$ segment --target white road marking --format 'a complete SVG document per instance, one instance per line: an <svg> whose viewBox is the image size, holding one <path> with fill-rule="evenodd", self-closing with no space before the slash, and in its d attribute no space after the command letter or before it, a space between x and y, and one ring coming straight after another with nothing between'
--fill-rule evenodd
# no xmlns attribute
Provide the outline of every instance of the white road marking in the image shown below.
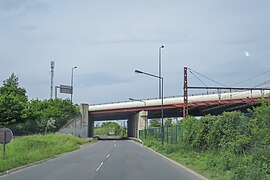
<svg viewBox="0 0 270 180"><path fill-rule="evenodd" d="M116 147L116 144L114 144L114 147Z"/></svg>
<svg viewBox="0 0 270 180"><path fill-rule="evenodd" d="M101 162L101 163L97 169L96 168L96 172L100 169L103 164L103 162Z"/></svg>
<svg viewBox="0 0 270 180"><path fill-rule="evenodd" d="M109 153L106 157L106 159L109 158L110 154Z"/></svg>

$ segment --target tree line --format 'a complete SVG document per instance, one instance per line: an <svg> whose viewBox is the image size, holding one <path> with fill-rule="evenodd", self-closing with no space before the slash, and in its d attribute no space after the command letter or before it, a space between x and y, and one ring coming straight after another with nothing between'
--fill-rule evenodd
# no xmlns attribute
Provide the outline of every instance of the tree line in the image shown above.
<svg viewBox="0 0 270 180"><path fill-rule="evenodd" d="M190 117L185 120L180 122L180 126L182 129L179 139L181 139L181 146L187 150L195 151L200 153L211 152L212 154L208 160L208 167L219 172L233 172L232 179L265 179L269 178L270 170L270 101L261 100L261 106L249 110L249 115L247 116L239 112L225 112L221 115L217 116L209 116L211 115L203 116L199 121L193 117Z"/></svg>
<svg viewBox="0 0 270 180"><path fill-rule="evenodd" d="M35 99L29 100L26 94L28 92L24 88L19 85L19 79L13 72L10 77L5 80L0 88L0 127L8 127L13 131L15 135L24 135L40 133L55 132L65 124L69 119L78 115L79 113L79 109L78 105L73 104L67 99L53 99L43 100Z"/></svg>
<svg viewBox="0 0 270 180"><path fill-rule="evenodd" d="M126 127L122 127L116 122L103 122L101 125L97 124L96 123L95 131L95 135L100 136L112 136L110 135L117 136L126 136Z"/></svg>
<svg viewBox="0 0 270 180"><path fill-rule="evenodd" d="M223 179L248 180L255 180L270 179L270 98L267 100L259 100L261 105L248 110L248 113L244 114L238 111L232 112L225 112L222 114L216 116L208 115L197 118L190 116L187 118L172 124L170 120L164 122L164 126L172 126L173 131L177 128L177 141L170 143L165 143L165 145L161 145L161 133L157 137L155 133L149 133L147 139L143 139L145 144L176 159L190 163L194 162L199 168L203 167L202 171L206 171L211 173L211 176L226 177ZM160 127L161 123L159 119L152 119L150 122L150 127ZM196 164L198 162L197 159L199 159L200 163Z"/></svg>

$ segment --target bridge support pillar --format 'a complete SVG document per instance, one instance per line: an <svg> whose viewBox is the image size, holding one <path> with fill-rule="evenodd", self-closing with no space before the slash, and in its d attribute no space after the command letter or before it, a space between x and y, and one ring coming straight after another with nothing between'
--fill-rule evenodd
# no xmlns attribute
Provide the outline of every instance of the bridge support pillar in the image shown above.
<svg viewBox="0 0 270 180"><path fill-rule="evenodd" d="M88 137L93 137L94 135L94 121L90 119L92 118L89 117L88 124Z"/></svg>
<svg viewBox="0 0 270 180"><path fill-rule="evenodd" d="M128 120L128 137L134 137L139 138L139 130L145 130L143 129L147 128L148 112L146 111L141 111L131 116Z"/></svg>
<svg viewBox="0 0 270 180"><path fill-rule="evenodd" d="M89 135L89 126L90 128L89 123L89 105L87 104L80 104L81 118L81 122L80 124L82 132L82 137L89 137L90 133Z"/></svg>

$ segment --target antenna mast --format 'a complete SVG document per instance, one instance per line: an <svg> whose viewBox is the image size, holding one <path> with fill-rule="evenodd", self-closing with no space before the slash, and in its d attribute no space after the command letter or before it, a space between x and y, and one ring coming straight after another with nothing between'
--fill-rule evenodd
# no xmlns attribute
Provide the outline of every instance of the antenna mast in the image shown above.
<svg viewBox="0 0 270 180"><path fill-rule="evenodd" d="M51 69L50 73L51 77L51 81L50 94L50 99L54 98L53 97L53 87L54 73L55 61L51 61Z"/></svg>

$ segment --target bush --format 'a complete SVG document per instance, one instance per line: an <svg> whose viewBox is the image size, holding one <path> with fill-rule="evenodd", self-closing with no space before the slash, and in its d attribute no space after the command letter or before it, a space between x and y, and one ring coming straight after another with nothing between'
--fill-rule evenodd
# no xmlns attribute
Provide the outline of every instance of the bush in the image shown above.
<svg viewBox="0 0 270 180"><path fill-rule="evenodd" d="M165 152L166 154L170 154L178 150L179 148L179 146L172 144L167 144L165 147Z"/></svg>
<svg viewBox="0 0 270 180"><path fill-rule="evenodd" d="M214 170L215 172L222 173L229 171L236 167L237 161L236 163L237 159L236 156L232 153L224 151L225 152L218 152L220 153L214 152L216 153L211 153L207 160L207 168L210 169Z"/></svg>
<svg viewBox="0 0 270 180"><path fill-rule="evenodd" d="M13 131L15 135L19 136L24 135L28 135L32 134L43 133L55 132L60 128L67 123L68 120L78 115L79 113L79 109L77 105L73 105L69 100L55 99L49 99L51 100L46 100L42 101L38 100L33 100L29 103L27 113L27 119L23 122L18 123L9 125L8 127Z"/></svg>
<svg viewBox="0 0 270 180"><path fill-rule="evenodd" d="M218 116L212 116L208 115L203 117L199 120L193 117L189 117L181 121L178 133L178 144L165 144L163 147L156 139L148 142L146 144L162 152L173 156L181 151L186 153L183 155L178 155L187 158L188 163L195 161L197 156L205 156L206 165L205 169L207 169L218 174L223 174L233 179L264 179L269 178L270 174L270 102L265 102L263 101L261 106L250 110L250 116L245 116L240 112L226 112Z"/></svg>
<svg viewBox="0 0 270 180"><path fill-rule="evenodd" d="M233 172L232 180L259 180L266 179L267 175L263 167L261 162L255 162L251 159L246 159L241 161L240 161L235 168L235 169Z"/></svg>

